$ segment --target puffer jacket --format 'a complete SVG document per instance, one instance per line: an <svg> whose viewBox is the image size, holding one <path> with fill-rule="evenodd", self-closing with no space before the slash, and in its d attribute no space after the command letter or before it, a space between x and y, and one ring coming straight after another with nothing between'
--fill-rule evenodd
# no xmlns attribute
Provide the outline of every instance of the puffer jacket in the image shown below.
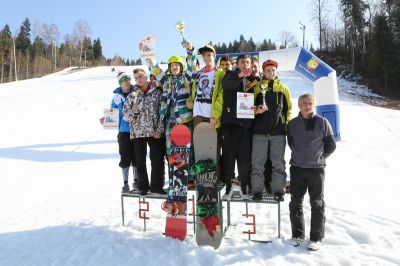
<svg viewBox="0 0 400 266"><path fill-rule="evenodd" d="M123 92L121 87L119 87L114 90L113 94L113 98L111 102L111 108L118 109L119 111L119 132L126 132L124 133L130 132L130 130L128 122L124 121L123 118L123 107L127 97L125 93ZM134 86L131 85L130 90L130 92L134 91Z"/></svg>

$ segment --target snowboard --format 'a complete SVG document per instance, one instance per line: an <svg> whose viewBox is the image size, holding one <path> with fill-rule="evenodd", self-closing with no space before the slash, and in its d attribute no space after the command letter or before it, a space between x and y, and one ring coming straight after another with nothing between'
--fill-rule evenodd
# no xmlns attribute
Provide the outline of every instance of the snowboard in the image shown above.
<svg viewBox="0 0 400 266"><path fill-rule="evenodd" d="M165 235L176 239L183 240L185 239L187 231L187 218L186 214L187 202L187 187L189 167L189 160L191 145L191 133L189 128L182 124L178 124L173 126L168 136L169 146L167 150L168 171L169 177L169 183L167 201L163 203L162 207L167 213L165 231Z"/></svg>
<svg viewBox="0 0 400 266"><path fill-rule="evenodd" d="M216 249L220 246L222 239L222 227L220 223L220 205L218 201L218 194L216 170L217 162L217 132L209 123L203 122L196 126L193 133L193 137L195 160L195 164L192 165L191 170L196 176L196 192L197 196L196 207L196 241L198 245L208 245L213 247Z"/></svg>

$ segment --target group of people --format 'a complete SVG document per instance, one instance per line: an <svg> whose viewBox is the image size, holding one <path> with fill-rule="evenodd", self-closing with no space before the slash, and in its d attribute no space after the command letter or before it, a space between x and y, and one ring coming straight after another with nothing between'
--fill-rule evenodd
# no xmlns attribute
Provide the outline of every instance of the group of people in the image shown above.
<svg viewBox="0 0 400 266"><path fill-rule="evenodd" d="M120 117L118 140L121 159L119 164L122 169L124 184L121 192L129 192L128 178L130 165L133 167L134 185L142 196L147 195L149 190L154 193L164 194L164 157L169 148L169 133L174 125L182 123L192 129L201 122L208 122L216 129L218 137L218 162L217 175L220 181L226 184L225 198L229 200L232 189L232 180L235 176L235 163L237 167L243 196L247 197L251 194L254 201L260 201L266 184L277 201L284 201L286 177L284 154L287 142L292 152L290 172L291 187L290 218L292 226L292 243L298 246L304 238L303 198L308 188L312 210L310 241L317 246L324 236L324 225L325 221L323 193L325 160L336 148L331 126L327 120L315 113L315 100L312 94L301 95L298 100L300 113L292 120L292 103L289 88L277 78L278 61L268 60L262 63L262 72L259 71L259 61L245 54L239 55L234 63L229 56L221 57L218 69L215 64L216 53L213 46L207 45L198 50L206 66L198 70L197 57L193 44L185 40L182 44L188 54L186 60L179 56L172 56L168 61L168 69L164 72L153 58L147 58L147 63L152 77L149 81L145 70L138 68L133 71L135 86L131 84L129 75L122 73L117 74L120 87L115 90L111 106L119 109ZM241 118L237 116L238 93L254 94L254 118ZM147 144L150 149L151 171L151 180L149 184L146 166ZM265 181L267 171L271 172L271 180Z"/></svg>

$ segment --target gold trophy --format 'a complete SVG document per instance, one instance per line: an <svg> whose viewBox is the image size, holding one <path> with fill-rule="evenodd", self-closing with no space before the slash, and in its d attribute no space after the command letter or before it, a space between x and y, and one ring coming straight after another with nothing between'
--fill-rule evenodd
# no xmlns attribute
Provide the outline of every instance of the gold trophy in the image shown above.
<svg viewBox="0 0 400 266"><path fill-rule="evenodd" d="M182 47L184 45L186 41L184 35L185 22L184 21L181 21L177 22L175 26L177 30L181 33L183 39L181 43L182 43Z"/></svg>
<svg viewBox="0 0 400 266"><path fill-rule="evenodd" d="M262 107L267 109L268 111L268 107L266 103L266 99L265 96L267 91L268 85L268 84L263 83L260 85L263 99L263 103Z"/></svg>

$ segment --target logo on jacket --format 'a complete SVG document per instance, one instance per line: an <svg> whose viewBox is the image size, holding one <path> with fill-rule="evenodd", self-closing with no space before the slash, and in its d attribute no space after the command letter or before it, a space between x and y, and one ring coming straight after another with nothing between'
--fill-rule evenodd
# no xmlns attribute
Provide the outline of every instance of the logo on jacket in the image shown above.
<svg viewBox="0 0 400 266"><path fill-rule="evenodd" d="M315 59L313 58L311 59L307 62L307 66L308 70L314 71L315 70L316 70L320 63Z"/></svg>

